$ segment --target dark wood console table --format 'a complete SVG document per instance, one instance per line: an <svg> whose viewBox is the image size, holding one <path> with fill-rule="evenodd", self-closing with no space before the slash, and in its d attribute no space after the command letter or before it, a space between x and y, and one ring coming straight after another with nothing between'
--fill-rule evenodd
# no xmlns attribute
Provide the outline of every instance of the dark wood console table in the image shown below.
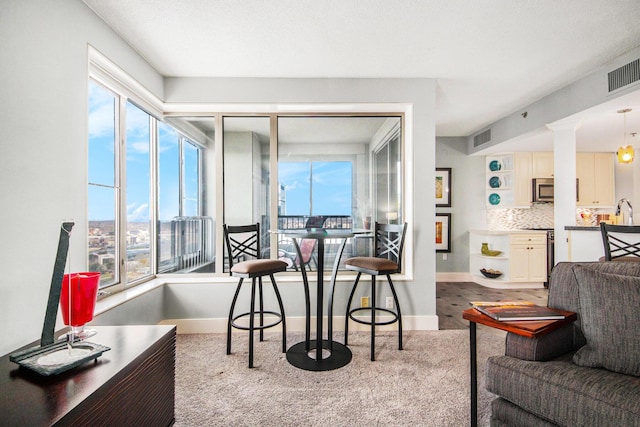
<svg viewBox="0 0 640 427"><path fill-rule="evenodd" d="M25 369L10 361L8 355L0 357L0 425L5 426L55 426L78 425L105 426L129 425L142 426L168 426L174 423L175 383L175 325L157 326L101 326L91 327L99 333L88 340L112 348L96 360L58 375L46 377Z"/></svg>

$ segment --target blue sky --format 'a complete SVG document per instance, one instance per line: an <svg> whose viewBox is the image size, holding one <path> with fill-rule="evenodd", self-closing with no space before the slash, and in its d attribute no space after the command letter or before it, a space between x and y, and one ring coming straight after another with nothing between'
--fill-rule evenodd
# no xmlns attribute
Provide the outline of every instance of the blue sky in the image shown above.
<svg viewBox="0 0 640 427"><path fill-rule="evenodd" d="M278 176L281 185L285 185L286 199L286 215L352 215L352 166L350 162L329 162L315 161L313 162L279 162ZM310 181L310 167L313 168L313 204L311 212L310 194L311 190Z"/></svg>

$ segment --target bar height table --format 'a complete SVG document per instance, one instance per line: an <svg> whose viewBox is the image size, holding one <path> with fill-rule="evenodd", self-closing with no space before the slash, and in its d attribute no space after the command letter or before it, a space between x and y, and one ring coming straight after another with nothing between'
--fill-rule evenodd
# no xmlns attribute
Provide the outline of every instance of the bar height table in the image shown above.
<svg viewBox="0 0 640 427"><path fill-rule="evenodd" d="M347 239L359 234L370 233L370 230L330 229L311 229L299 230L278 230L274 232L293 239L298 258L303 259L297 239L315 239L317 243L317 268L316 335L315 339L311 341L310 332L311 313L310 308L309 286L306 269L301 265L301 272L305 289L306 327L305 341L293 345L287 352L287 359L292 365L302 369L314 371L323 371L335 369L345 366L351 361L352 353L346 346L332 340L333 326L333 299L336 277L341 257L345 247ZM329 239L340 239L341 243L335 257L331 278L331 290L328 305L328 324L327 339L323 339L323 329L324 267L325 243ZM312 354L315 349L315 355Z"/></svg>

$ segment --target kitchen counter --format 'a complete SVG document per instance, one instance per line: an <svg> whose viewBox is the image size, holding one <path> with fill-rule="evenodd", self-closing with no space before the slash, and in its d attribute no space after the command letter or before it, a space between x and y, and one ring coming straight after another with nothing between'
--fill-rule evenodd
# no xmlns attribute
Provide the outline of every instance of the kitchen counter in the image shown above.
<svg viewBox="0 0 640 427"><path fill-rule="evenodd" d="M578 231L600 231L600 227L598 226L565 226L564 229L569 231L573 230Z"/></svg>
<svg viewBox="0 0 640 427"><path fill-rule="evenodd" d="M486 235L493 235L498 236L515 234L524 233L528 234L537 233L546 234L548 230L540 229L515 229L511 230L470 230L470 234L471 233Z"/></svg>

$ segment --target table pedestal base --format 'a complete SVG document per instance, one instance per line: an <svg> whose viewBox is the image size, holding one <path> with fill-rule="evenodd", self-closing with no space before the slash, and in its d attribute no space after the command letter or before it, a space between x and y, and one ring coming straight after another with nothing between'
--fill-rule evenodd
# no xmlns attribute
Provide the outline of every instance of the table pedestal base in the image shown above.
<svg viewBox="0 0 640 427"><path fill-rule="evenodd" d="M351 351L344 345L335 341L323 340L322 345L323 349L331 349L331 353L328 357L318 360L311 358L308 354L306 343L304 341L294 345L287 351L287 359L290 364L301 369L312 371L326 371L340 368L350 363L352 356ZM314 350L317 346L317 342L313 339L309 344L309 350Z"/></svg>

